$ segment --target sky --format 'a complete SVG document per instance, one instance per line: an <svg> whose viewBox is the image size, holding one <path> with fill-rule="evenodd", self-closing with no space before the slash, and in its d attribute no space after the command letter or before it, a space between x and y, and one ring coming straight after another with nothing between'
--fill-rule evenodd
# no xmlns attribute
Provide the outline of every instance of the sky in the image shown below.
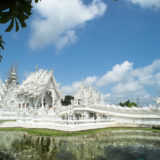
<svg viewBox="0 0 160 160"><path fill-rule="evenodd" d="M16 33L14 28L9 34L4 32L7 25L0 25L1 33L5 42L5 49L2 53L3 59L0 65L0 71L3 82L7 76L10 66L16 65L17 67L19 81L22 82L30 72L34 72L36 65L41 69L53 70L56 81L59 83L61 91L66 94L73 94L78 88L82 81L88 86L92 85L103 95L104 99L116 97L149 97L160 96L160 21L160 0L120 0L116 1L108 0L43 0L37 4L34 4L32 15L27 22L27 28L21 29Z"/></svg>

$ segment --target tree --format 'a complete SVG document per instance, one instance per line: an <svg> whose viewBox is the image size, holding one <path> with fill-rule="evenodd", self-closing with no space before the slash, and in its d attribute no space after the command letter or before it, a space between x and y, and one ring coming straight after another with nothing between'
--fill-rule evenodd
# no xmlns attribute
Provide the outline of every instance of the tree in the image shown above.
<svg viewBox="0 0 160 160"><path fill-rule="evenodd" d="M4 48L3 44L4 44L6 43L2 40L2 36L0 34L0 51L3 50L4 50ZM0 57L0 61L1 63L2 56L1 54Z"/></svg>
<svg viewBox="0 0 160 160"><path fill-rule="evenodd" d="M0 0L0 22L1 24L5 24L9 22L9 24L5 31L6 32L10 32L13 28L15 25L16 32L19 30L19 26L22 26L20 27L25 28L26 26L26 21L30 16L32 13L32 0ZM0 35L0 51L4 49L4 47L3 45L5 44L3 40L2 39L2 35ZM41 0L34 0L36 3ZM0 55L0 62L2 58L2 55Z"/></svg>
<svg viewBox="0 0 160 160"><path fill-rule="evenodd" d="M66 95L64 99L65 100L61 100L62 105L65 106L71 105L71 101L74 100L74 97L70 95Z"/></svg>
<svg viewBox="0 0 160 160"><path fill-rule="evenodd" d="M127 101L123 103L121 102L117 105L119 105L123 107L126 107L124 106L128 107L132 107L133 106L137 107L137 104L134 102L130 102L130 100L127 100Z"/></svg>

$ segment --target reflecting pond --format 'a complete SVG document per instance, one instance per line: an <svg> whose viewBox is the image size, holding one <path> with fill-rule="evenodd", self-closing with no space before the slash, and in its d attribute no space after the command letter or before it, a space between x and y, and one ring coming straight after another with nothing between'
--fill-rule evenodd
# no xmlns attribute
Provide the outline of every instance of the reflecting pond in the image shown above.
<svg viewBox="0 0 160 160"><path fill-rule="evenodd" d="M0 132L0 160L160 160L160 133L156 132L147 131L129 130L118 130L116 131L107 131L92 135L79 136L71 137L43 137L27 135L26 133L18 132Z"/></svg>

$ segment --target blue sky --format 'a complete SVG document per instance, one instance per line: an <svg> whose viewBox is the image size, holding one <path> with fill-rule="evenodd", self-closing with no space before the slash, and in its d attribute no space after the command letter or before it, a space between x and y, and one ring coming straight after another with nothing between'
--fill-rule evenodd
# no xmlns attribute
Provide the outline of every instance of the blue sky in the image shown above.
<svg viewBox="0 0 160 160"><path fill-rule="evenodd" d="M7 74L9 67L13 64L18 65L18 74L20 82L25 79L25 75L35 70L36 63L42 69L54 70L54 75L57 82L61 84L61 91L69 94L76 91L82 80L88 85L93 84L95 88L103 93L105 98L113 96L120 96L143 97L156 96L160 95L160 59L159 55L160 51L160 0L120 0L116 2L109 0L90 0L86 1L78 0L45 0L45 2L42 0L39 4L34 6L33 14L27 22L27 29L22 29L17 33L14 31L7 33L3 32L6 27L6 25L0 27L4 39L6 43L2 61L0 64L2 80L4 80Z"/></svg>

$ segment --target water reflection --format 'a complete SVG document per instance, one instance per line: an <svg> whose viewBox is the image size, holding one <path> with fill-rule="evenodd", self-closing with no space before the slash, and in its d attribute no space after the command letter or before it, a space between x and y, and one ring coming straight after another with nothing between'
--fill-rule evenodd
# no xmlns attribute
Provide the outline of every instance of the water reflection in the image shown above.
<svg viewBox="0 0 160 160"><path fill-rule="evenodd" d="M45 137L31 136L24 133L16 132L0 132L0 160L158 160L160 156L160 133L153 132L135 131L122 131L118 130L120 131L115 131L105 132L94 135L81 136L71 137Z"/></svg>

